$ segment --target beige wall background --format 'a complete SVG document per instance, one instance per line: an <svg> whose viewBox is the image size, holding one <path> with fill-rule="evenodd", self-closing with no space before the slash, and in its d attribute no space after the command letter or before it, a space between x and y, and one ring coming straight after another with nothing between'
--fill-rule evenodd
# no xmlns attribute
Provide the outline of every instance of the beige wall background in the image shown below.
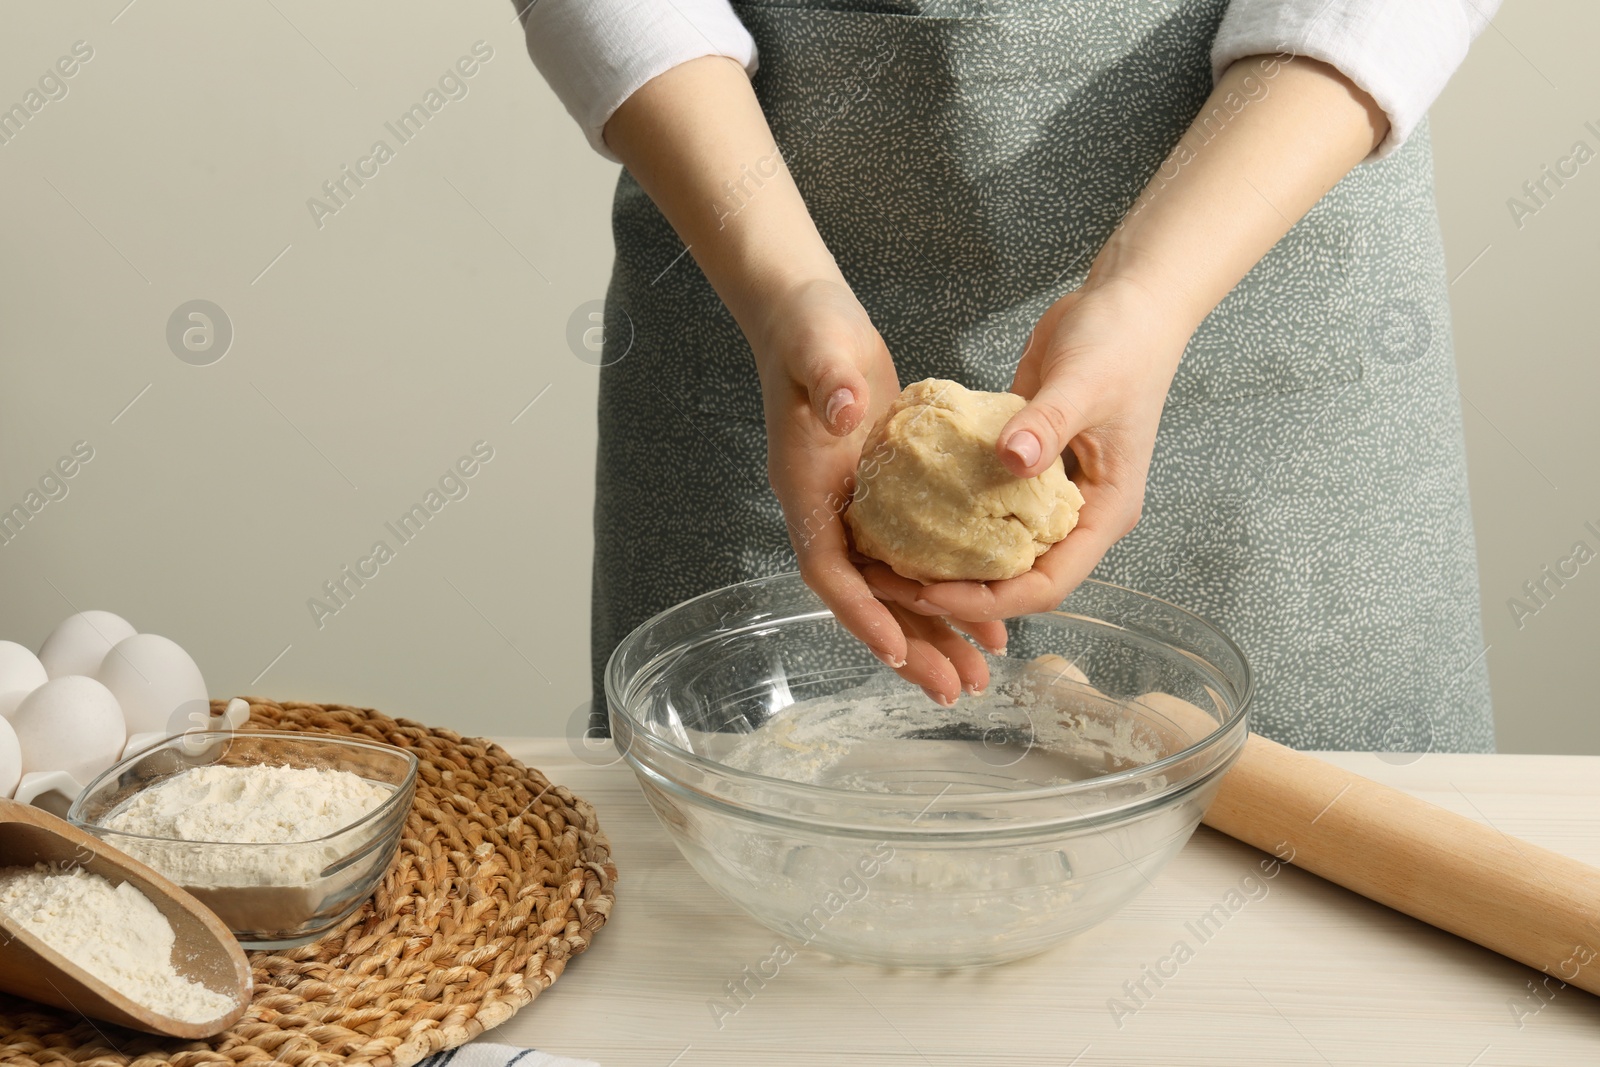
<svg viewBox="0 0 1600 1067"><path fill-rule="evenodd" d="M0 508L19 502L75 445L94 454L0 551L0 636L34 646L70 611L105 607L190 649L217 696L245 693L366 705L479 734L562 733L588 699L587 640L596 371L568 346L569 324L603 295L611 256L608 209L616 168L592 154L527 59L510 5L501 0L437 4L109 0L8 5L0 49L0 106L20 102L81 40L92 53L0 150L0 352ZM1492 674L1503 750L1600 753L1600 709L1592 669L1600 623L1600 562L1584 566L1518 626L1506 602L1584 541L1600 551L1600 441L1593 412L1599 391L1600 162L1585 163L1539 206L1521 191L1583 142L1600 151L1600 75L1587 50L1600 33L1593 4L1508 5L1433 113L1441 209L1452 278ZM231 325L232 338L192 336L188 363L168 345L168 319L192 300L211 301ZM382 539L394 553L336 612L314 613L307 603ZM435 89L444 105L404 144L384 128ZM373 174L320 219L306 205L349 167ZM434 489L446 503L404 544L386 528ZM493 456L460 482L441 479L476 446ZM478 47L474 74L440 81ZM381 137L394 157L362 164ZM1539 209L1513 220L1508 197Z"/></svg>

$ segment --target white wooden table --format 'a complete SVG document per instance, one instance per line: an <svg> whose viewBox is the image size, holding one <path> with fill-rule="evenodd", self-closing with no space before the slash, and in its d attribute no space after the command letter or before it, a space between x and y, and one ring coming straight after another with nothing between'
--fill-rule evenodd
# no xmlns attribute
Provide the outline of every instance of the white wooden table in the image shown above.
<svg viewBox="0 0 1600 1067"><path fill-rule="evenodd" d="M1473 1067L1600 1064L1600 998L1554 981L1538 987L1543 975L1291 867L1262 880L1261 853L1204 827L1147 890L1114 918L1040 957L986 969L934 975L846 964L806 949L740 1003L725 988L770 958L781 939L724 901L683 861L644 802L630 771L603 749L578 758L564 739L502 739L508 751L594 803L621 872L612 920L550 990L484 1039L598 1060L605 1067L687 1067L774 1064L873 1065L1272 1065L1422 1064ZM1600 757L1428 755L1394 763L1366 753L1324 753L1331 761L1543 846L1600 866ZM1187 927L1232 890L1244 903L1203 942ZM1148 996L1133 997L1125 987L1158 966L1172 976L1143 980ZM1181 939L1193 952L1179 964L1171 954Z"/></svg>

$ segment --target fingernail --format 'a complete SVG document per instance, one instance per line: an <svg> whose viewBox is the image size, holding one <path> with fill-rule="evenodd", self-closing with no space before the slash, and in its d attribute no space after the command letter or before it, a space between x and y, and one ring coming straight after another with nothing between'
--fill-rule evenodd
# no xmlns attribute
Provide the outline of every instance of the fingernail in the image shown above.
<svg viewBox="0 0 1600 1067"><path fill-rule="evenodd" d="M886 600L890 599L889 594L879 586L868 579L866 583L870 593L879 600Z"/></svg>
<svg viewBox="0 0 1600 1067"><path fill-rule="evenodd" d="M1037 436L1030 431L1024 430L1013 434L1007 443L1006 450L1018 459L1023 466L1032 466L1039 459L1041 452L1041 445Z"/></svg>
<svg viewBox="0 0 1600 1067"><path fill-rule="evenodd" d="M893 669L898 669L902 668L906 665L906 661L903 657L897 661L892 658L887 654L873 648L872 653L876 657L886 665Z"/></svg>
<svg viewBox="0 0 1600 1067"><path fill-rule="evenodd" d="M914 608L923 613L942 616L950 614L950 611L941 607L926 599L920 598L916 598L913 603Z"/></svg>
<svg viewBox="0 0 1600 1067"><path fill-rule="evenodd" d="M833 392L828 398L825 409L825 421L830 427L835 425L839 413L853 403L855 399L852 390L842 387Z"/></svg>
<svg viewBox="0 0 1600 1067"><path fill-rule="evenodd" d="M985 687L981 685L974 685L965 688L965 692L972 696L980 696L984 692Z"/></svg>
<svg viewBox="0 0 1600 1067"><path fill-rule="evenodd" d="M943 707L949 707L953 705L954 701L933 690L927 688L923 688L923 692L933 701Z"/></svg>

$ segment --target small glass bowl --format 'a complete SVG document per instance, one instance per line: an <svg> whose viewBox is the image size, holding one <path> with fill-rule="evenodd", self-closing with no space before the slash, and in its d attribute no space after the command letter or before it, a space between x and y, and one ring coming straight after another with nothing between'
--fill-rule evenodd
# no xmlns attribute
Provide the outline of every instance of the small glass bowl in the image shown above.
<svg viewBox="0 0 1600 1067"><path fill-rule="evenodd" d="M197 731L174 736L111 767L92 781L74 801L67 814L69 821L169 877L214 911L246 949L283 949L309 943L346 919L372 892L394 858L414 794L418 763L412 754L396 747L358 739L310 733L265 731ZM198 842L120 832L103 825L133 794L189 769L216 764L232 766L262 765L345 770L394 789L393 795L357 821L329 835L309 841L277 843Z"/></svg>

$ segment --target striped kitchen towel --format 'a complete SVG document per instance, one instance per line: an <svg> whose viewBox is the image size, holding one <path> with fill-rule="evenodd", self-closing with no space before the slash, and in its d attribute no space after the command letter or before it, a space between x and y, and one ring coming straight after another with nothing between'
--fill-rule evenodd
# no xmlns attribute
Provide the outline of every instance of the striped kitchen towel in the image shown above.
<svg viewBox="0 0 1600 1067"><path fill-rule="evenodd" d="M421 1060L417 1067L601 1067L595 1061L559 1056L537 1050L475 1041Z"/></svg>

